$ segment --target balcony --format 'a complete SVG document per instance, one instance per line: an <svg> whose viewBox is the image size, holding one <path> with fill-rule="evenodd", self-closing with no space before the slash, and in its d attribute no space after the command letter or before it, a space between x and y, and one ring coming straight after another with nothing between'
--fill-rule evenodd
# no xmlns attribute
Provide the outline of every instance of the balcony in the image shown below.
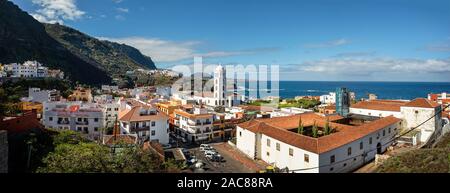
<svg viewBox="0 0 450 193"><path fill-rule="evenodd" d="M66 120L58 120L57 123L61 125L66 125L70 124L70 121Z"/></svg>
<svg viewBox="0 0 450 193"><path fill-rule="evenodd" d="M149 128L149 126L142 126L138 127L130 127L130 131L133 132L147 131L151 130Z"/></svg>
<svg viewBox="0 0 450 193"><path fill-rule="evenodd" d="M76 124L79 125L89 125L89 122L87 121L76 121Z"/></svg>

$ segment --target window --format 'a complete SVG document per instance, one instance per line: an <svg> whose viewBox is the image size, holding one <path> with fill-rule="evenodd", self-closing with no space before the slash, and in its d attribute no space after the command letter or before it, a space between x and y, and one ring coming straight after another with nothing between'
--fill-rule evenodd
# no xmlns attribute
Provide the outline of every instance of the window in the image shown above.
<svg viewBox="0 0 450 193"><path fill-rule="evenodd" d="M308 154L304 154L304 161L305 163L309 163L309 155Z"/></svg>
<svg viewBox="0 0 450 193"><path fill-rule="evenodd" d="M267 139L267 147L270 147L270 139Z"/></svg>
<svg viewBox="0 0 450 193"><path fill-rule="evenodd" d="M360 142L360 148L362 151L363 147L363 142Z"/></svg>
<svg viewBox="0 0 450 193"><path fill-rule="evenodd" d="M79 127L78 126L77 131L82 131L82 129L83 128Z"/></svg>
<svg viewBox="0 0 450 193"><path fill-rule="evenodd" d="M280 144L278 143L276 143L276 150L279 151L280 151Z"/></svg>
<svg viewBox="0 0 450 193"><path fill-rule="evenodd" d="M98 127L94 127L94 131L97 132L98 131Z"/></svg>
<svg viewBox="0 0 450 193"><path fill-rule="evenodd" d="M49 117L49 121L53 121L53 117Z"/></svg>
<svg viewBox="0 0 450 193"><path fill-rule="evenodd" d="M330 171L333 171L335 169L332 167L331 166Z"/></svg>
<svg viewBox="0 0 450 193"><path fill-rule="evenodd" d="M389 128L388 131L389 135L391 132L391 128Z"/></svg>
<svg viewBox="0 0 450 193"><path fill-rule="evenodd" d="M385 136L386 132L387 131L383 130L383 138Z"/></svg>
<svg viewBox="0 0 450 193"><path fill-rule="evenodd" d="M350 156L352 154L352 150L350 146L348 149L348 156Z"/></svg>
<svg viewBox="0 0 450 193"><path fill-rule="evenodd" d="M156 123L153 121L151 123L152 128L153 127L154 127Z"/></svg>
<svg viewBox="0 0 450 193"><path fill-rule="evenodd" d="M270 153L268 152L265 153L267 154L265 155L270 156Z"/></svg>
<svg viewBox="0 0 450 193"><path fill-rule="evenodd" d="M380 133L377 133L377 139L381 138L380 137Z"/></svg>
<svg viewBox="0 0 450 193"><path fill-rule="evenodd" d="M152 136L155 136L155 130L152 130L151 133Z"/></svg>
<svg viewBox="0 0 450 193"><path fill-rule="evenodd" d="M335 162L335 155L331 155L333 156L330 156L330 162L331 164Z"/></svg>
<svg viewBox="0 0 450 193"><path fill-rule="evenodd" d="M98 118L94 118L94 122L98 122L100 120Z"/></svg>
<svg viewBox="0 0 450 193"><path fill-rule="evenodd" d="M370 137L369 140L369 144L372 144L372 137Z"/></svg>
<svg viewBox="0 0 450 193"><path fill-rule="evenodd" d="M347 165L347 163L345 163L344 162L343 167L346 167Z"/></svg>
<svg viewBox="0 0 450 193"><path fill-rule="evenodd" d="M79 118L77 119L79 123L80 122L82 121L82 118Z"/></svg>
<svg viewBox="0 0 450 193"><path fill-rule="evenodd" d="M418 114L420 112L416 110L415 113L416 114Z"/></svg>
<svg viewBox="0 0 450 193"><path fill-rule="evenodd" d="M169 129L167 129L167 133L169 133Z"/></svg>
<svg viewBox="0 0 450 193"><path fill-rule="evenodd" d="M292 156L293 156L293 149L291 148L289 148L289 155Z"/></svg>
<svg viewBox="0 0 450 193"><path fill-rule="evenodd" d="M242 132L239 132L239 136L241 137L242 136Z"/></svg>

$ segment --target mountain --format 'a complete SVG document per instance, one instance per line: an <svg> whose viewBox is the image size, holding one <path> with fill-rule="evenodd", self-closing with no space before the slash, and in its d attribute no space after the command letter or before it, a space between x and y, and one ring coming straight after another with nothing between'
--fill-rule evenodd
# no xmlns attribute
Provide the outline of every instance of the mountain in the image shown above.
<svg viewBox="0 0 450 193"><path fill-rule="evenodd" d="M36 60L44 64L48 67L63 70L70 79L84 83L91 84L98 84L111 82L110 76L105 72L83 60L73 54L58 42L48 35L43 25L10 1L4 0L0 0L0 62L4 63L23 62L27 60Z"/></svg>
<svg viewBox="0 0 450 193"><path fill-rule="evenodd" d="M137 68L152 69L156 68L151 58L143 55L135 48L122 44L99 40L82 33L74 29L58 24L42 24L11 2L6 0L0 0L0 62L5 64L10 63L17 62L21 63L27 60L36 60L51 68L63 70L68 77L73 81L94 85L110 83L113 78L119 77L129 70L133 70Z"/></svg>
<svg viewBox="0 0 450 193"><path fill-rule="evenodd" d="M156 69L155 65L150 57L142 55L140 51L130 46L125 45L112 42L99 40L69 27L57 24L44 24L46 30L49 35L64 46L67 49L80 58L106 72L113 77L116 78L123 74L127 71L139 68L148 69Z"/></svg>

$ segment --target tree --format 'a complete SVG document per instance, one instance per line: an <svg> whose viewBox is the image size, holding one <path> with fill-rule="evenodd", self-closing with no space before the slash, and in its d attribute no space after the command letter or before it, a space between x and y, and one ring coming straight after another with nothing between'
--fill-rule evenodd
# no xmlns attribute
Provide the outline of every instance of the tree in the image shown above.
<svg viewBox="0 0 450 193"><path fill-rule="evenodd" d="M99 145L94 143L81 143L79 144L61 144L56 147L54 152L49 153L49 155L44 158L43 162L46 166L38 168L37 173L88 173L109 172L113 172L111 161L112 163L112 157L110 153L110 149L108 147Z"/></svg>
<svg viewBox="0 0 450 193"><path fill-rule="evenodd" d="M317 138L318 136L318 128L316 123L315 120L312 128L312 134L314 138Z"/></svg>
<svg viewBox="0 0 450 193"><path fill-rule="evenodd" d="M329 124L329 120L327 117L327 120L325 124L324 131L324 135L328 135L331 134L331 129Z"/></svg>
<svg viewBox="0 0 450 193"><path fill-rule="evenodd" d="M299 134L303 134L304 132L304 128L301 117L299 118L298 133Z"/></svg>

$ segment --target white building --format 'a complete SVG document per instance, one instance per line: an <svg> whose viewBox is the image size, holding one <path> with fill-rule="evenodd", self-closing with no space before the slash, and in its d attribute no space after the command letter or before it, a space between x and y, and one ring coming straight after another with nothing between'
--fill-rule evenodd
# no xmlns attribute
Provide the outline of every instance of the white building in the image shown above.
<svg viewBox="0 0 450 193"><path fill-rule="evenodd" d="M294 107L290 107L288 108L275 109L271 112L269 112L271 118L272 117L280 117L291 116L306 113L313 112L313 110L298 108Z"/></svg>
<svg viewBox="0 0 450 193"><path fill-rule="evenodd" d="M176 127L176 132L190 142L194 142L207 141L213 138L213 130L214 114L209 114L205 108L190 106L182 106L182 108L174 110L174 124Z"/></svg>
<svg viewBox="0 0 450 193"><path fill-rule="evenodd" d="M102 85L101 88L102 92L112 93L115 92L119 91L119 90L118 86L104 85Z"/></svg>
<svg viewBox="0 0 450 193"><path fill-rule="evenodd" d="M320 102L323 104L334 104L336 100L336 93L334 92L330 92L329 94L320 96Z"/></svg>
<svg viewBox="0 0 450 193"><path fill-rule="evenodd" d="M229 93L227 87L226 69L222 66L217 66L214 72L214 76L213 80L214 80L213 86L214 86L213 92L204 91L200 93L194 93L193 97L190 92L183 92L173 93L173 98L177 100L195 100L197 104L207 105L212 107L221 106L230 107L235 106L239 106L245 100L245 96L242 96L235 93Z"/></svg>
<svg viewBox="0 0 450 193"><path fill-rule="evenodd" d="M423 98L419 98L412 101L379 100L365 101L360 102L351 106L350 111L351 114L357 114L362 115L383 117L392 116L402 119L402 128L407 130L418 126L429 118L433 117L436 113L440 111L441 107L438 103L433 102ZM442 131L442 122L441 114L439 114L416 129L419 133L418 137L420 142L424 143L428 141L433 134L440 135Z"/></svg>
<svg viewBox="0 0 450 193"><path fill-rule="evenodd" d="M48 69L47 67L43 67L42 64L36 61L27 61L22 64L13 63L4 66L4 70L10 77L14 77L37 78L48 77Z"/></svg>
<svg viewBox="0 0 450 193"><path fill-rule="evenodd" d="M374 159L376 154L382 154L392 144L391 139L397 134L400 120L392 116L368 122L365 120L359 120L356 118L348 119L338 116L325 117L312 113L298 115L289 117L281 117L266 119L256 119L237 125L237 148L242 152L251 158L262 160L281 169L287 168L290 172L309 173L330 173L335 172L339 173L350 172L355 170ZM316 138L297 133L300 116L306 132L315 122L319 128L323 129L327 119L331 128L335 129L334 133ZM352 124L337 123L339 122L351 122ZM354 123L360 123L355 126Z"/></svg>
<svg viewBox="0 0 450 193"><path fill-rule="evenodd" d="M46 128L61 129L78 131L83 133L87 135L93 139L98 139L102 133L101 134L102 130L105 126L105 112L103 108L98 105L93 103L71 102L43 102L43 116L42 121Z"/></svg>
<svg viewBox="0 0 450 193"><path fill-rule="evenodd" d="M41 103L48 102L59 101L61 97L60 94L61 93L57 90L42 90L39 88L29 88L28 93L28 98L26 98L23 100L30 102L37 102Z"/></svg>
<svg viewBox="0 0 450 193"><path fill-rule="evenodd" d="M139 139L141 140L156 141L162 144L169 144L169 117L163 113L159 112L157 108L139 101L133 100L128 100L124 107L122 104L119 113L119 118L121 133L124 134L136 134Z"/></svg>
<svg viewBox="0 0 450 193"><path fill-rule="evenodd" d="M110 128L114 127L114 125L119 115L119 110L120 106L119 97L115 98L114 99L112 95L97 95L99 96L94 96L94 100L98 105L104 109L105 113L105 123L106 127Z"/></svg>

